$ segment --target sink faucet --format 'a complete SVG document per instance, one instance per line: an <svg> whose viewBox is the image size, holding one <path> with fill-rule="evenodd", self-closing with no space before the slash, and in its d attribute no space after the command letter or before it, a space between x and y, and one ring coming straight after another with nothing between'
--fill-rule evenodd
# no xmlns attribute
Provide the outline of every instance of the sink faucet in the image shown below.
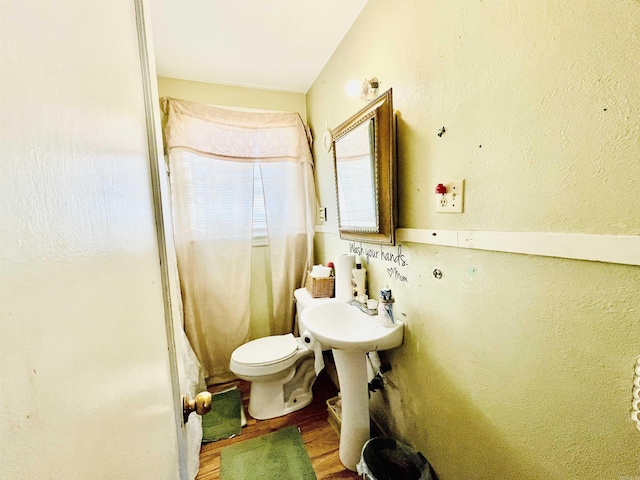
<svg viewBox="0 0 640 480"><path fill-rule="evenodd" d="M364 304L358 301L358 300L353 299L346 302L350 305L351 305L355 306L368 315L372 316L377 315L378 315L378 310L376 309L371 309L369 308Z"/></svg>

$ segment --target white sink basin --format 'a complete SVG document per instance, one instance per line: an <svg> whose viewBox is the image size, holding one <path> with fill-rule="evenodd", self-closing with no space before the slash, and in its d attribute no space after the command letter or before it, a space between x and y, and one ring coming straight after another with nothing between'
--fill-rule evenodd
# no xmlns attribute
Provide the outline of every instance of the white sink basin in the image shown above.
<svg viewBox="0 0 640 480"><path fill-rule="evenodd" d="M343 301L334 300L303 309L301 316L301 322L314 338L324 346L332 349L342 395L342 417L339 452L340 461L349 469L355 471L363 447L370 435L369 403L367 381L367 359L366 352L391 349L399 346L403 343L404 323L398 323L390 328L379 325L377 316L370 316L360 310L356 306L350 305Z"/></svg>
<svg viewBox="0 0 640 480"><path fill-rule="evenodd" d="M394 326L389 328L378 324L378 317L367 315L356 307L345 302L336 300L323 303L304 309L302 313L302 322L317 341L326 347L334 349L367 352L381 350L386 350L400 346L403 342L404 324L399 322Z"/></svg>

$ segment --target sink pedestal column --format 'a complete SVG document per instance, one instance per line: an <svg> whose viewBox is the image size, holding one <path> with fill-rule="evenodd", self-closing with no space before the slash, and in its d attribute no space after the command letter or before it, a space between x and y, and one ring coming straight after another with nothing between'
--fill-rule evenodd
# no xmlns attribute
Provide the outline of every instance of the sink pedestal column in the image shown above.
<svg viewBox="0 0 640 480"><path fill-rule="evenodd" d="M340 385L342 404L341 431L340 436L339 457L344 466L350 470L355 471L356 465L360 459L363 446L370 437L369 403L367 379L366 354L358 351L332 349Z"/></svg>

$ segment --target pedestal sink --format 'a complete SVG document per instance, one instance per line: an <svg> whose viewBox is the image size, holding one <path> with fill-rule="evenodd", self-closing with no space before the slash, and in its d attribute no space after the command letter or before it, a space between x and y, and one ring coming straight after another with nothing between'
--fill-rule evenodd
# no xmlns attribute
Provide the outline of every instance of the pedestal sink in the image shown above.
<svg viewBox="0 0 640 480"><path fill-rule="evenodd" d="M369 316L354 306L341 301L335 300L309 307L302 311L301 321L317 342L332 349L336 365L342 398L342 419L339 454L341 462L350 470L355 471L364 445L370 436L366 357L366 352L391 349L399 346L403 343L404 324L400 322L390 328L380 325L376 316Z"/></svg>

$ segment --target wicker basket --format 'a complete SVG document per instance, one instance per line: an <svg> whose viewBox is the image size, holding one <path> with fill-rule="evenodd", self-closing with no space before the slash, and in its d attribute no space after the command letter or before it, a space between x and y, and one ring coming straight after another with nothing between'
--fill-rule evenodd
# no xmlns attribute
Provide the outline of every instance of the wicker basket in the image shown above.
<svg viewBox="0 0 640 480"><path fill-rule="evenodd" d="M313 278L309 272L307 272L307 276L305 286L313 298L334 297L334 287L335 277Z"/></svg>
<svg viewBox="0 0 640 480"><path fill-rule="evenodd" d="M340 437L341 423L341 406L338 405L339 396L338 396L325 400L328 408L328 423L335 429Z"/></svg>

